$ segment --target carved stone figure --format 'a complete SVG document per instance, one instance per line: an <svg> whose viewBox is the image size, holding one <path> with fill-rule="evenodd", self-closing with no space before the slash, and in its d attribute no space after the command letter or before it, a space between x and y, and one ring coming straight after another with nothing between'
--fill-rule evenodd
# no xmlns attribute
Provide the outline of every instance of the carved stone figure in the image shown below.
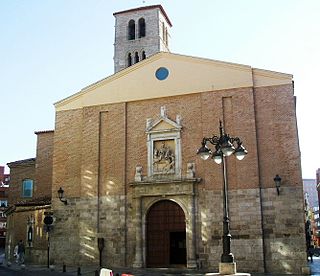
<svg viewBox="0 0 320 276"><path fill-rule="evenodd" d="M153 169L155 173L174 173L175 163L175 158L173 150L168 146L167 146L165 141L164 140L159 148L154 147L153 158Z"/></svg>

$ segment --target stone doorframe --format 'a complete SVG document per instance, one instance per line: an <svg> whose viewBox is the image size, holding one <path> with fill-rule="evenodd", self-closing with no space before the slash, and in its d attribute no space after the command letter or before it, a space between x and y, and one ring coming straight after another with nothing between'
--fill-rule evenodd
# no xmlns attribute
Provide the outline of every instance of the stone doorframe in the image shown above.
<svg viewBox="0 0 320 276"><path fill-rule="evenodd" d="M146 253L147 249L146 242L146 222L147 214L151 206L157 202L163 200L169 200L178 204L184 212L186 221L186 236L187 268L197 268L196 255L196 211L195 184L200 180L196 179L190 179L182 181L154 183L147 182L141 183L134 183L130 184L134 187L134 201L135 215L134 222L136 230L135 260L133 266L137 268L146 267Z"/></svg>

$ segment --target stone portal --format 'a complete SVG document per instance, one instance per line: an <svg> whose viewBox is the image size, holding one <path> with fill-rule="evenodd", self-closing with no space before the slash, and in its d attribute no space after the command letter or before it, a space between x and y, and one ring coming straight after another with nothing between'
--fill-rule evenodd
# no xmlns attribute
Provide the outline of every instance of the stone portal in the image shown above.
<svg viewBox="0 0 320 276"><path fill-rule="evenodd" d="M163 200L154 204L150 209L147 215L146 227L147 245L147 266L150 267L186 266L186 230L185 215L183 210L177 203L167 200Z"/></svg>

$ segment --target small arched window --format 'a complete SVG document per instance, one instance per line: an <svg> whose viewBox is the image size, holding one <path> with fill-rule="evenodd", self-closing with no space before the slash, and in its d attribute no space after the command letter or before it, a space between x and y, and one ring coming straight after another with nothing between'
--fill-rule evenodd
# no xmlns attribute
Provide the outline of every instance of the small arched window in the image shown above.
<svg viewBox="0 0 320 276"><path fill-rule="evenodd" d="M139 26L139 38L144 37L145 37L146 31L146 27L145 20L144 18L140 18L138 22Z"/></svg>
<svg viewBox="0 0 320 276"><path fill-rule="evenodd" d="M22 197L32 197L33 193L33 180L31 179L24 179L22 183Z"/></svg>
<svg viewBox="0 0 320 276"><path fill-rule="evenodd" d="M132 65L132 58L131 53L129 53L127 59L127 61L128 67Z"/></svg>
<svg viewBox="0 0 320 276"><path fill-rule="evenodd" d="M134 40L135 38L135 22L134 20L130 20L128 26L128 39L130 40Z"/></svg>
<svg viewBox="0 0 320 276"><path fill-rule="evenodd" d="M146 59L146 55L145 51L142 51L142 60Z"/></svg>
<svg viewBox="0 0 320 276"><path fill-rule="evenodd" d="M135 52L135 63L138 63L139 61L139 57L138 52Z"/></svg>

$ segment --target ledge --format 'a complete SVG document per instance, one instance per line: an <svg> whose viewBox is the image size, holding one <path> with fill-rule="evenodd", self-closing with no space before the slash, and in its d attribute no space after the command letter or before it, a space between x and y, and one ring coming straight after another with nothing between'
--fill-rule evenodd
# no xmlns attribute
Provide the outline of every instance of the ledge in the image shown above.
<svg viewBox="0 0 320 276"><path fill-rule="evenodd" d="M200 183L202 179L200 178L159 178L147 178L141 181L129 182L130 186L151 185L154 184L160 184L183 183Z"/></svg>

